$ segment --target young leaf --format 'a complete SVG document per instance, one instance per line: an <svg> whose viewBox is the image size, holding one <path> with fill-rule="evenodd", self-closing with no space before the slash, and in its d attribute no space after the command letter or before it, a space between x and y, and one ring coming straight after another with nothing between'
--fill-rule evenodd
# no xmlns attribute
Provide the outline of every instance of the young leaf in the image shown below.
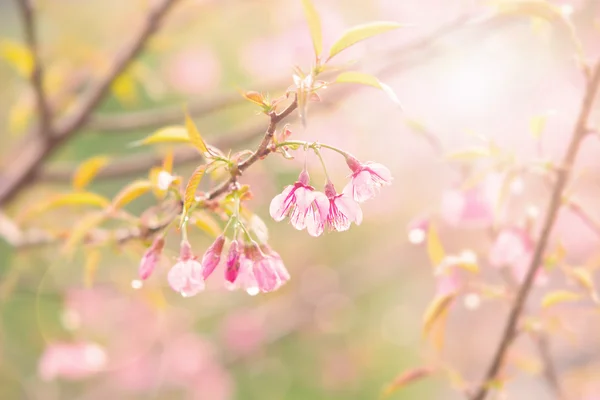
<svg viewBox="0 0 600 400"><path fill-rule="evenodd" d="M587 290L591 292L595 292L595 286L591 272L587 269L583 267L576 267L569 271L569 275L582 287Z"/></svg>
<svg viewBox="0 0 600 400"><path fill-rule="evenodd" d="M194 219L193 221L194 225L206 233L216 238L222 233L222 229L219 225L211 216L204 212L198 212L194 214Z"/></svg>
<svg viewBox="0 0 600 400"><path fill-rule="evenodd" d="M152 189L152 183L148 180L137 180L132 182L123 188L114 198L112 204L112 209L115 210L121 208L135 199L141 196L146 193Z"/></svg>
<svg viewBox="0 0 600 400"><path fill-rule="evenodd" d="M430 261L433 267L435 268L440 265L445 257L445 252L442 243L441 243L437 229L434 223L430 223L428 228L427 241L427 250Z"/></svg>
<svg viewBox="0 0 600 400"><path fill-rule="evenodd" d="M567 302L573 302L582 298L580 294L564 290L558 290L549 293L544 296L542 300L542 308L548 308L557 304Z"/></svg>
<svg viewBox="0 0 600 400"><path fill-rule="evenodd" d="M322 52L322 38L321 23L320 18L311 0L302 0L302 3L307 21L313 44L316 56L319 57Z"/></svg>
<svg viewBox="0 0 600 400"><path fill-rule="evenodd" d="M57 208L64 206L72 206L86 205L104 208L110 204L109 200L102 196L91 192L79 192L77 193L69 193L56 196L37 204L33 207L25 210L17 219L21 222L32 217L32 216Z"/></svg>
<svg viewBox="0 0 600 400"><path fill-rule="evenodd" d="M0 58L4 59L8 64L12 65L19 74L23 77L28 78L32 72L33 66L33 58L28 47L18 42L7 39L2 39L0 42Z"/></svg>
<svg viewBox="0 0 600 400"><path fill-rule="evenodd" d="M162 143L190 143L190 138L187 130L184 126L176 125L174 126L170 126L160 129L149 136L139 141L133 143L130 145L135 146Z"/></svg>
<svg viewBox="0 0 600 400"><path fill-rule="evenodd" d="M209 152L204 141L195 124L186 111L185 116L185 122L188 135L190 141L195 148L202 154Z"/></svg>
<svg viewBox="0 0 600 400"><path fill-rule="evenodd" d="M489 147L481 146L475 146L462 150L457 151L446 155L446 159L450 160L463 161L472 161L484 158L490 158L491 154Z"/></svg>
<svg viewBox="0 0 600 400"><path fill-rule="evenodd" d="M186 215L195 200L195 193L204 175L206 169L206 165L201 165L195 169L189 180L185 189L184 200L184 215Z"/></svg>
<svg viewBox="0 0 600 400"><path fill-rule="evenodd" d="M425 337L429 336L433 340L434 344L438 351L442 349L445 329L445 321L448 315L449 308L456 296L455 292L444 295L435 297L426 310L423 316L423 336Z"/></svg>
<svg viewBox="0 0 600 400"><path fill-rule="evenodd" d="M74 189L81 190L90 183L101 169L108 164L109 160L108 156L97 156L88 159L79 165L77 169L74 174L72 182Z"/></svg>
<svg viewBox="0 0 600 400"><path fill-rule="evenodd" d="M547 119L547 115L539 115L532 117L530 120L530 131L532 135L535 139L539 139L544 131Z"/></svg>
<svg viewBox="0 0 600 400"><path fill-rule="evenodd" d="M339 83L353 83L366 85L374 87L382 90L390 99L395 104L402 109L402 106L399 99L392 89L387 85L378 80L377 78L371 75L365 73L350 71L339 74L336 78L334 82Z"/></svg>
<svg viewBox="0 0 600 400"><path fill-rule="evenodd" d="M86 288L92 288L93 284L96 274L100 260L101 253L96 247L86 253L84 268L84 284Z"/></svg>
<svg viewBox="0 0 600 400"><path fill-rule="evenodd" d="M352 28L343 33L341 38L336 41L331 47L328 59L329 60L342 51L358 42L379 34L402 27L404 25L394 22L379 21L381 22L375 22L359 25Z"/></svg>
<svg viewBox="0 0 600 400"><path fill-rule="evenodd" d="M133 75L130 71L126 71L121 74L111 83L110 90L113 95L121 104L126 105L131 105L135 103L138 99L138 93L136 84L135 79Z"/></svg>
<svg viewBox="0 0 600 400"><path fill-rule="evenodd" d="M98 226L105 220L106 216L103 212L89 214L84 217L71 229L70 234L62 250L67 256L72 256L77 246L84 240L85 236L89 234L91 230Z"/></svg>
<svg viewBox="0 0 600 400"><path fill-rule="evenodd" d="M395 392L407 386L420 380L428 377L434 373L436 369L429 367L417 367L405 371L398 375L390 384L386 386L382 393L382 398L386 398Z"/></svg>

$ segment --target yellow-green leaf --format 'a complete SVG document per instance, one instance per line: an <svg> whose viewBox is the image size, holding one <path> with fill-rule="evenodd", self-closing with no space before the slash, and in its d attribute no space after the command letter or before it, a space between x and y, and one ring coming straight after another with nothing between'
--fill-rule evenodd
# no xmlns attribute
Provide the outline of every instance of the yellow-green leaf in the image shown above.
<svg viewBox="0 0 600 400"><path fill-rule="evenodd" d="M403 25L396 22L379 21L381 22L375 22L359 25L352 28L343 33L341 37L333 44L330 50L328 59L330 59L342 51L358 42L379 34L402 27Z"/></svg>
<svg viewBox="0 0 600 400"><path fill-rule="evenodd" d="M434 373L436 369L429 367L416 367L403 372L396 377L391 383L384 388L381 398L385 398L389 396L395 392L411 384L428 377Z"/></svg>
<svg viewBox="0 0 600 400"><path fill-rule="evenodd" d="M302 0L302 3L307 21L313 44L316 56L319 57L322 52L322 38L321 23L320 18L311 0Z"/></svg>
<svg viewBox="0 0 600 400"><path fill-rule="evenodd" d="M574 280L582 287L587 290L591 292L595 292L595 286L591 272L587 269L583 267L577 267L572 269L568 272Z"/></svg>
<svg viewBox="0 0 600 400"><path fill-rule="evenodd" d="M120 208L146 193L152 189L152 183L148 180L139 180L132 182L123 188L114 198L112 204L112 209L115 210Z"/></svg>
<svg viewBox="0 0 600 400"><path fill-rule="evenodd" d="M216 238L222 233L222 229L220 226L211 216L204 212L198 212L194 214L194 218L193 223L200 229L210 235Z"/></svg>
<svg viewBox="0 0 600 400"><path fill-rule="evenodd" d="M551 21L557 18L565 18L560 8L546 1L540 0L501 0L496 2L497 8L499 13L513 15L518 15L542 18L546 20Z"/></svg>
<svg viewBox="0 0 600 400"><path fill-rule="evenodd" d="M186 127L178 125L170 126L160 129L149 136L139 141L132 143L133 147L134 146L163 143L190 143L190 138L187 131Z"/></svg>
<svg viewBox="0 0 600 400"><path fill-rule="evenodd" d="M93 285L98 267L100 260L101 254L97 247L87 252L86 253L84 268L84 284L86 288L91 288Z"/></svg>
<svg viewBox="0 0 600 400"><path fill-rule="evenodd" d="M76 206L85 205L99 207L103 208L108 206L111 202L106 198L97 194L89 192L79 192L75 193L70 193L62 194L52 197L47 200L41 202L30 208L25 210L18 218L19 221L23 221L30 218L35 215L57 208L65 206Z"/></svg>
<svg viewBox="0 0 600 400"><path fill-rule="evenodd" d="M184 215L189 211L191 206L195 200L195 195L197 188L201 181L204 175L206 169L206 165L201 165L195 169L189 180L185 189L184 200Z"/></svg>
<svg viewBox="0 0 600 400"><path fill-rule="evenodd" d="M353 71L349 71L341 73L337 76L334 82L339 83L350 83L361 84L371 86L382 90L390 99L393 103L402 108L402 106L399 99L393 90L389 86L385 84L375 77L369 74Z"/></svg>
<svg viewBox="0 0 600 400"><path fill-rule="evenodd" d="M2 39L0 42L0 57L13 67L20 75L26 78L30 76L33 69L33 59L29 48L23 44L9 39Z"/></svg>
<svg viewBox="0 0 600 400"><path fill-rule="evenodd" d="M117 77L112 83L110 88L112 93L119 102L124 105L131 105L135 103L138 99L138 93L136 84L134 76L131 72L126 71Z"/></svg>
<svg viewBox="0 0 600 400"><path fill-rule="evenodd" d="M85 216L70 230L70 234L63 248L63 253L71 257L76 247L76 246L80 244L90 232L90 231L98 226L105 220L106 216L103 212L98 213L93 213Z"/></svg>
<svg viewBox="0 0 600 400"><path fill-rule="evenodd" d="M81 190L91 182L97 174L103 167L107 165L110 159L106 156L97 156L88 159L79 165L74 174L72 183L75 190Z"/></svg>
<svg viewBox="0 0 600 400"><path fill-rule="evenodd" d="M489 147L479 146L476 146L469 148L451 153L446 155L447 160L469 161L472 161L483 158L490 158L491 154Z"/></svg>
<svg viewBox="0 0 600 400"><path fill-rule="evenodd" d="M441 242L439 236L437 229L433 222L429 224L427 236L427 250L430 261L433 267L435 268L440 265L445 257L445 251Z"/></svg>
<svg viewBox="0 0 600 400"><path fill-rule="evenodd" d="M557 304L562 303L569 302L573 302L578 300L582 297L580 294L565 290L559 290L548 293L544 296L542 300L542 308L548 308Z"/></svg>
<svg viewBox="0 0 600 400"><path fill-rule="evenodd" d="M445 295L435 297L426 310L423 316L423 336L429 338L438 352L442 350L444 343L446 322L449 312L450 306L454 300L456 295L455 293L450 293Z"/></svg>
<svg viewBox="0 0 600 400"><path fill-rule="evenodd" d="M541 136L545 128L547 119L547 115L538 115L531 118L529 123L530 127L530 131L533 137L537 139L539 139Z"/></svg>
<svg viewBox="0 0 600 400"><path fill-rule="evenodd" d="M195 124L186 111L185 118L186 128L188 133L189 139L193 146L202 154L209 152L204 141Z"/></svg>

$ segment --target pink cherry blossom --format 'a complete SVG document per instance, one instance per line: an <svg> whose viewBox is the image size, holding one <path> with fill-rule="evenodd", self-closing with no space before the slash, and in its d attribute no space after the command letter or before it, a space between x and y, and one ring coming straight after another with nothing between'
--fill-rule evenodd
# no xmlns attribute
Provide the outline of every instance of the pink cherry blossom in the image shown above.
<svg viewBox="0 0 600 400"><path fill-rule="evenodd" d="M216 87L220 78L220 68L219 61L214 52L208 48L202 48L193 50L185 50L178 53L169 60L166 66L166 73L167 81L178 91L183 93L194 94L203 93Z"/></svg>
<svg viewBox="0 0 600 400"><path fill-rule="evenodd" d="M534 248L534 243L528 232L522 228L512 227L503 230L498 234L489 252L489 261L491 265L497 268L509 268L514 278L520 283L524 280L530 265L533 256ZM535 283L542 286L547 280L547 275L543 269L539 267Z"/></svg>
<svg viewBox="0 0 600 400"><path fill-rule="evenodd" d="M267 245L259 246L254 242L245 246L243 252L240 257L240 266L238 275L233 285L230 285L230 289L236 289L241 288L251 295L255 295L261 292L270 292L276 290L289 280L290 276L282 261L280 256Z"/></svg>
<svg viewBox="0 0 600 400"><path fill-rule="evenodd" d="M182 296L187 297L193 296L197 294L205 288L205 285L203 275L203 266L192 254L191 247L188 241L183 241L181 246L180 255L178 261L171 269L168 274L168 281L172 289L182 294Z"/></svg>
<svg viewBox="0 0 600 400"><path fill-rule="evenodd" d="M451 189L445 192L442 197L441 212L442 218L449 224L453 226L465 225L487 225L493 223L493 205L480 188L476 187L465 190L455 189Z"/></svg>
<svg viewBox="0 0 600 400"><path fill-rule="evenodd" d="M280 221L289 215L292 226L298 230L306 229L311 236L319 236L323 231L323 224L320 223L321 217L319 210L319 202L327 201L323 193L315 192L313 187L308 185L309 181L309 176L305 169L300 174L298 181L293 185L287 186L282 193L274 197L270 206L270 214L276 221Z"/></svg>
<svg viewBox="0 0 600 400"><path fill-rule="evenodd" d="M153 272L157 265L164 246L164 239L161 235L154 240L152 245L147 249L140 262L139 269L139 273L140 279L144 280L148 278Z"/></svg>
<svg viewBox="0 0 600 400"><path fill-rule="evenodd" d="M430 218L429 216L418 216L409 222L407 227L408 239L410 243L415 244L419 244L424 243L427 236L427 232L429 228Z"/></svg>
<svg viewBox="0 0 600 400"><path fill-rule="evenodd" d="M71 380L85 379L101 371L106 364L107 358L106 354L103 348L94 343L88 342L79 342L73 343L57 342L49 345L45 350L40 360L38 367L41 378L48 381L60 378Z"/></svg>
<svg viewBox="0 0 600 400"><path fill-rule="evenodd" d="M362 163L352 156L348 156L346 159L347 164L352 171L351 180L342 191L350 196L357 202L363 202L376 196L382 186L391 184L392 178L391 173L388 168L378 163L369 162Z"/></svg>
<svg viewBox="0 0 600 400"><path fill-rule="evenodd" d="M328 182L325 187L325 194L329 200L329 204L324 205L320 202L319 205L322 217L327 216L321 220L326 222L330 230L340 231L344 231L348 230L352 222L359 226L362 221L362 211L358 203L354 201L352 197L346 193L337 193L332 182Z"/></svg>
<svg viewBox="0 0 600 400"><path fill-rule="evenodd" d="M221 256L225 241L225 237L221 234L209 248L208 248L203 257L201 263L203 267L203 279L207 279L217 266L220 262Z"/></svg>

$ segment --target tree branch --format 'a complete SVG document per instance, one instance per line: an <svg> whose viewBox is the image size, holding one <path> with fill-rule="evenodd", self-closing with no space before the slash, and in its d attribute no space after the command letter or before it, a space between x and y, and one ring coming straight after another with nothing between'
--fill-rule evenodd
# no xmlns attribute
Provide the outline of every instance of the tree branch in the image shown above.
<svg viewBox="0 0 600 400"><path fill-rule="evenodd" d="M563 192L571 173L580 145L588 130L587 123L600 83L600 61L595 67L588 82L581 108L567 151L561 164L562 168L557 171L557 178L552 193L547 212L542 225L542 230L524 281L520 287L510 312L498 346L495 351L493 358L482 382L476 389L470 400L484 400L489 390L489 383L496 379L503 365L506 355L516 331L517 326L537 272L541 263L551 231L562 202Z"/></svg>
<svg viewBox="0 0 600 400"><path fill-rule="evenodd" d="M105 75L96 82L74 107L74 111L59 121L56 125L54 134L44 141L40 141L38 133L34 132L22 144L20 150L16 152L13 159L7 163L8 168L5 168L5 175L0 182L0 205L4 204L19 192L21 188L28 184L44 161L50 156L67 140L86 124L95 107L101 102L114 79L118 77L126 68L129 64L142 50L147 41L158 28L163 18L169 10L178 0L162 0L151 9L142 25L133 35L129 43L118 53Z"/></svg>
<svg viewBox="0 0 600 400"><path fill-rule="evenodd" d="M52 118L50 109L46 97L43 85L43 80L44 74L38 50L37 33L33 6L30 0L18 0L17 4L20 11L24 27L25 38L28 45L32 63L32 67L30 79L35 93L37 111L39 116L39 133L44 137L52 136Z"/></svg>

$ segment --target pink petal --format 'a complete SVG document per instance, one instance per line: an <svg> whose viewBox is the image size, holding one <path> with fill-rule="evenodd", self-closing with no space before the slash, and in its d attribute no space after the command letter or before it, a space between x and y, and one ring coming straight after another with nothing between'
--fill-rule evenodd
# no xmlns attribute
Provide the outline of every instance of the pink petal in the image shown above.
<svg viewBox="0 0 600 400"><path fill-rule="evenodd" d="M360 225L363 218L363 214L359 204L350 197L346 195L342 195L336 199L336 204L338 208L349 220L354 222L358 225Z"/></svg>
<svg viewBox="0 0 600 400"><path fill-rule="evenodd" d="M381 179L383 184L390 184L393 178L389 169L382 164L370 162L365 162L364 166L375 174Z"/></svg>

